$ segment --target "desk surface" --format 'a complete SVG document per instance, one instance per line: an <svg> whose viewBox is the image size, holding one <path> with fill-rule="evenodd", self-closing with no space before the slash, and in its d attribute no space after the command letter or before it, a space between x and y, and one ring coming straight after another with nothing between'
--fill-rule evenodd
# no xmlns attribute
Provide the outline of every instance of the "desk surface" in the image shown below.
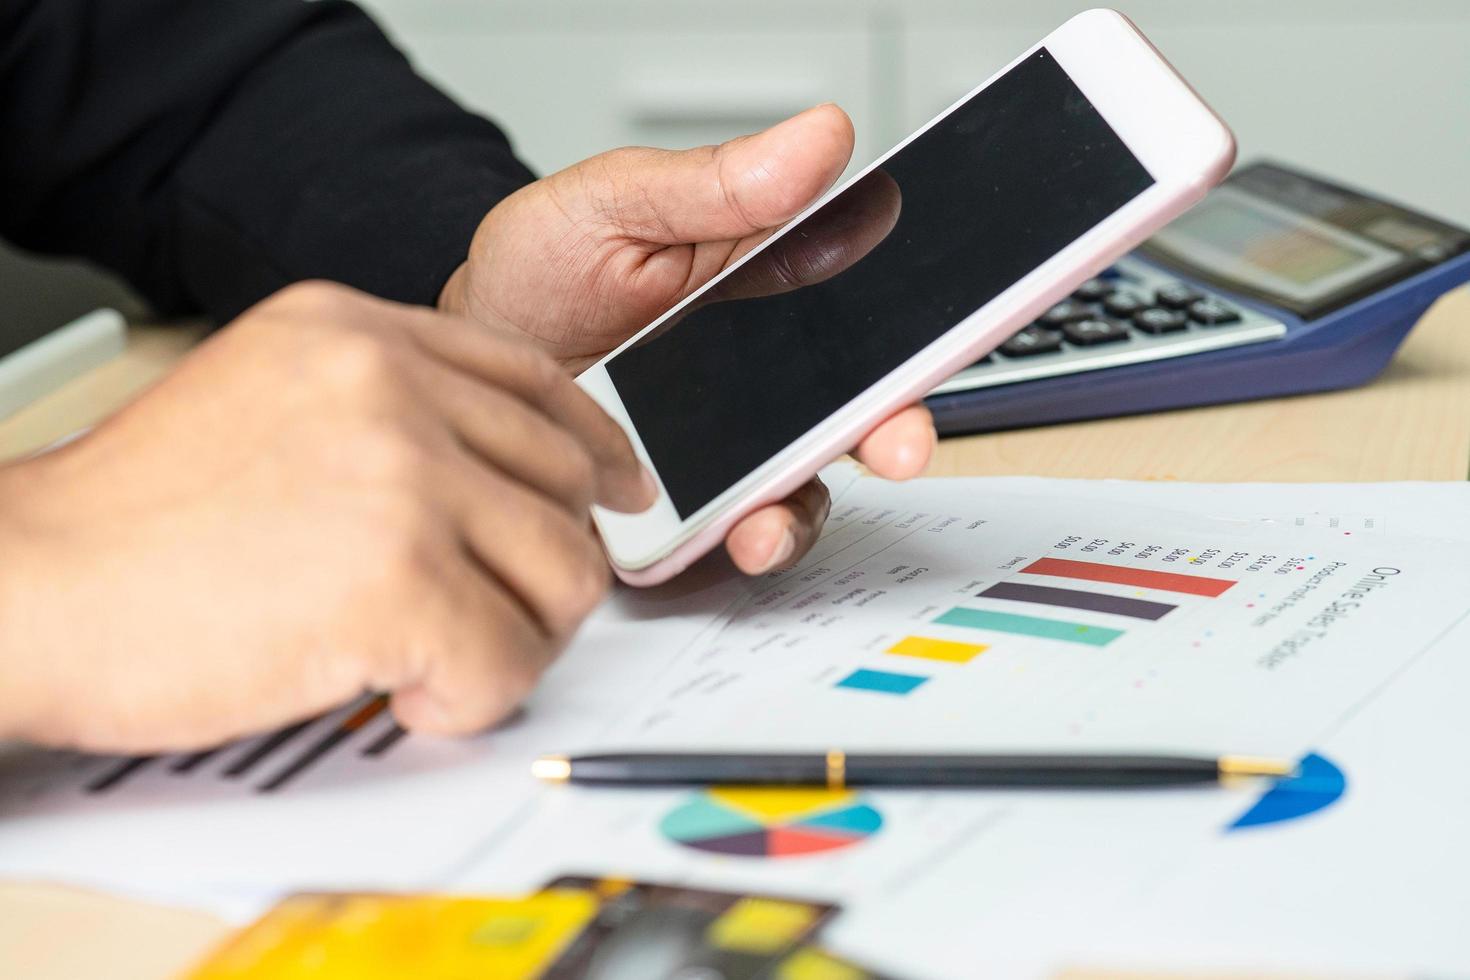
<svg viewBox="0 0 1470 980"><path fill-rule="evenodd" d="M1470 474L1470 290L1462 289L1444 298L1415 329L1388 369L1371 386L1348 391L951 439L942 442L930 475L1035 475L1061 477L1211 481L1341 482L1403 480L1463 480ZM92 423L162 375L200 337L197 329L142 327L131 330L128 350L120 357L0 423L0 460L15 457Z"/></svg>
<svg viewBox="0 0 1470 980"><path fill-rule="evenodd" d="M1470 465L1470 291L1462 290L1442 300L1419 324L1387 371L1371 386L1357 390L946 440L940 447L932 475L1034 475L1092 478L1310 482L1467 479ZM152 980L175 974L226 934L221 922L203 913L167 909L50 885L0 882L0 975L40 979L90 976ZM0 458L14 458L94 422L163 374L199 338L198 330L135 328L125 355L0 423Z"/></svg>

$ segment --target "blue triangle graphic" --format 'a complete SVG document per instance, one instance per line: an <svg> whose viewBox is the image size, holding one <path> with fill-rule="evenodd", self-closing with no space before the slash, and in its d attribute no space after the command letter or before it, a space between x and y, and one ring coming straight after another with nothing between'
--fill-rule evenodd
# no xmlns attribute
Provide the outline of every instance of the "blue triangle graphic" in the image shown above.
<svg viewBox="0 0 1470 980"><path fill-rule="evenodd" d="M1335 803L1345 793L1347 782L1344 773L1332 762L1314 752L1301 758L1296 776L1279 781L1259 798L1252 807L1226 828L1227 832L1293 820L1321 810Z"/></svg>

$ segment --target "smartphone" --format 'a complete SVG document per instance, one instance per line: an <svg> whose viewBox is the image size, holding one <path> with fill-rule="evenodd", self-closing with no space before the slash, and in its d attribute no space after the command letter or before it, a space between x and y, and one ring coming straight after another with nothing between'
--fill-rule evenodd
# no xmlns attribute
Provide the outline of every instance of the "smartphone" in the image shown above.
<svg viewBox="0 0 1470 980"><path fill-rule="evenodd" d="M1193 204L1225 176L1235 156L1233 135L1127 18L1108 9L1080 13L846 183L842 184L579 377L578 382L623 427L660 486L658 501L642 514L620 514L596 507L593 515L610 560L621 579L639 586L665 581L718 544L736 521L759 506L782 499L888 417L988 351Z"/></svg>

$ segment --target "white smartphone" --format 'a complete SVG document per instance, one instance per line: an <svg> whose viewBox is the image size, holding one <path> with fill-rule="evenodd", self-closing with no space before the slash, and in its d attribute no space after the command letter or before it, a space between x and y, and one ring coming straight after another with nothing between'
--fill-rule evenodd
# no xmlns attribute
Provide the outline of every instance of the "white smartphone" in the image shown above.
<svg viewBox="0 0 1470 980"><path fill-rule="evenodd" d="M789 494L882 421L988 351L1188 207L1226 175L1235 155L1231 132L1123 15L1094 9L1072 19L581 375L578 381L623 428L660 485L658 502L639 515L593 510L605 548L619 577L638 586L663 582L719 543L739 517Z"/></svg>

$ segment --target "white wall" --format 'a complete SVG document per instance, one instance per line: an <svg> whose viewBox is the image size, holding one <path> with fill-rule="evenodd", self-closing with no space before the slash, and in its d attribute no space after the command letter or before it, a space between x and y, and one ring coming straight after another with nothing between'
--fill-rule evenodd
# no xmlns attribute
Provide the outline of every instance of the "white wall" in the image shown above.
<svg viewBox="0 0 1470 980"><path fill-rule="evenodd" d="M523 155L544 172L618 144L694 145L757 128L816 102L834 100L849 110L859 129L858 157L869 159L1087 3L1063 0L1021 2L929 0L752 0L737 4L722 0L366 0L423 71L507 127ZM1244 158L1269 154L1470 225L1470 0L1119 0L1120 9L1131 15L1236 129Z"/></svg>
<svg viewBox="0 0 1470 980"><path fill-rule="evenodd" d="M859 128L858 162L873 157L1086 3L1072 0L364 0L428 75L507 127L525 158L543 173L620 144L690 146L756 129L819 101L836 101L850 112ZM1470 227L1470 0L1113 0L1139 23L1237 130L1243 157L1268 154L1397 198ZM69 308L79 297L127 307L116 284L67 264L28 262L0 245L0 321L22 301L38 310Z"/></svg>

